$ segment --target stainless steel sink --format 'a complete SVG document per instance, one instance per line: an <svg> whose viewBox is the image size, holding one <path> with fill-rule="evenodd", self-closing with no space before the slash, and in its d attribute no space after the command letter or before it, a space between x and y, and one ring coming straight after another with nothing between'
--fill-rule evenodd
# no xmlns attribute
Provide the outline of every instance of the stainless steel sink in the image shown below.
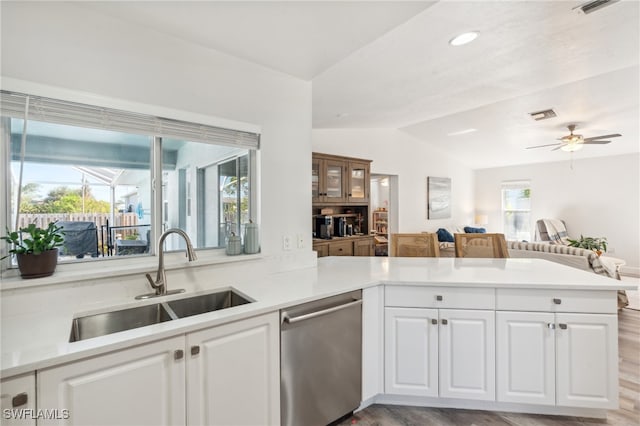
<svg viewBox="0 0 640 426"><path fill-rule="evenodd" d="M69 342L73 342L86 339L159 323L173 319L160 303L121 310L86 316L73 319L70 338Z"/></svg>
<svg viewBox="0 0 640 426"><path fill-rule="evenodd" d="M150 305L143 306L74 318L72 324L69 342L73 342L164 322L245 304L253 301L231 289L222 291L211 293Z"/></svg>
<svg viewBox="0 0 640 426"><path fill-rule="evenodd" d="M186 298L166 302L175 313L177 317L182 318L209 312L241 305L253 302L233 290L228 290L219 292L207 294Z"/></svg>

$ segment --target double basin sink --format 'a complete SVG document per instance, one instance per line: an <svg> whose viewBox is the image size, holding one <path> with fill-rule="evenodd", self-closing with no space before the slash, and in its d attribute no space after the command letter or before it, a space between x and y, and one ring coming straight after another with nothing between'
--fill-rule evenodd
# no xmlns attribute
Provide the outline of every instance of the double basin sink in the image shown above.
<svg viewBox="0 0 640 426"><path fill-rule="evenodd" d="M69 341L73 342L164 322L228 308L245 304L253 301L232 289L221 291L148 305L74 318L72 322L71 332Z"/></svg>

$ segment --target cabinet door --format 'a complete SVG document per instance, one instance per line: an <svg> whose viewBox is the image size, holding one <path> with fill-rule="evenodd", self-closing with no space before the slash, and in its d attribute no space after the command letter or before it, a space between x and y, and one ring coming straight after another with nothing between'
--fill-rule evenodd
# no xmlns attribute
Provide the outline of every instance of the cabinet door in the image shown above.
<svg viewBox="0 0 640 426"><path fill-rule="evenodd" d="M0 382L1 390L2 425L11 426L28 426L26 425L36 426L36 421L35 416L29 414L36 409L36 384L35 373L31 373L26 375L4 379ZM64 412L59 412L60 416L64 416Z"/></svg>
<svg viewBox="0 0 640 426"><path fill-rule="evenodd" d="M184 337L180 336L104 355L38 371L38 409L67 409L70 416L65 420L39 420L37 424L93 425L184 425L186 417L185 400Z"/></svg>
<svg viewBox="0 0 640 426"><path fill-rule="evenodd" d="M344 161L326 159L324 162L324 178L325 186L323 194L324 195L323 200L327 202L345 202L347 199L345 191L346 183L345 178L346 166Z"/></svg>
<svg viewBox="0 0 640 426"><path fill-rule="evenodd" d="M495 311L454 310L442 309L439 311L440 319L439 342L440 376L440 396L445 397L484 400L495 400Z"/></svg>
<svg viewBox="0 0 640 426"><path fill-rule="evenodd" d="M312 158L312 202L321 202L324 198L324 172L323 167L324 163L323 160L316 158Z"/></svg>
<svg viewBox="0 0 640 426"><path fill-rule="evenodd" d="M374 256L374 247L373 238L366 238L364 239L356 240L353 242L354 248L354 256Z"/></svg>
<svg viewBox="0 0 640 426"><path fill-rule="evenodd" d="M189 425L280 425L279 360L279 320L278 312L272 313L188 334L187 339L187 376L188 380L187 397L187 421Z"/></svg>
<svg viewBox="0 0 640 426"><path fill-rule="evenodd" d="M361 162L349 161L348 189L347 193L348 201L353 202L367 203L369 200L369 188L370 184L369 171L369 163Z"/></svg>
<svg viewBox="0 0 640 426"><path fill-rule="evenodd" d="M329 245L328 243L320 244L315 244L314 242L313 248L317 253L317 258L329 256Z"/></svg>
<svg viewBox="0 0 640 426"><path fill-rule="evenodd" d="M545 405L555 405L555 333L553 329L555 325L555 318L553 313L543 312L496 312L496 327L497 351L496 355L497 375L497 400L503 402L526 403Z"/></svg>
<svg viewBox="0 0 640 426"><path fill-rule="evenodd" d="M434 309L396 308L385 308L385 393L424 396L438 396L438 311Z"/></svg>
<svg viewBox="0 0 640 426"><path fill-rule="evenodd" d="M558 313L556 317L557 326L556 333L557 357L556 379L557 385L557 405L564 406L613 409L618 407L618 363L617 316L613 314L580 314Z"/></svg>

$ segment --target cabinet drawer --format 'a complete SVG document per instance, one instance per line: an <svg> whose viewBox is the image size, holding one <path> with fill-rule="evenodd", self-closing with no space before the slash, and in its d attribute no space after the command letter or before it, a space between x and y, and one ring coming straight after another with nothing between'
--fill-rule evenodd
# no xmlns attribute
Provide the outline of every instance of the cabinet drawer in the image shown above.
<svg viewBox="0 0 640 426"><path fill-rule="evenodd" d="M333 242L329 244L329 256L353 256L353 241L343 241L341 242Z"/></svg>
<svg viewBox="0 0 640 426"><path fill-rule="evenodd" d="M496 289L496 310L534 311L559 312L598 313L617 313L617 290L610 290L594 291L590 290L520 289Z"/></svg>
<svg viewBox="0 0 640 426"><path fill-rule="evenodd" d="M447 308L490 309L495 309L495 290L491 288L447 287L407 286L399 286L387 285L385 289L385 306L408 307Z"/></svg>

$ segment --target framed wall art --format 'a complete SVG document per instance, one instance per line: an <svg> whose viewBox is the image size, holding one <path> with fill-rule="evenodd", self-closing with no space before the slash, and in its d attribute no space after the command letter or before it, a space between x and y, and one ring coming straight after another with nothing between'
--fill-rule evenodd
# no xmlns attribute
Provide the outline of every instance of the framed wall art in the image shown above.
<svg viewBox="0 0 640 426"><path fill-rule="evenodd" d="M427 219L440 219L451 218L451 178L431 177L427 177Z"/></svg>

